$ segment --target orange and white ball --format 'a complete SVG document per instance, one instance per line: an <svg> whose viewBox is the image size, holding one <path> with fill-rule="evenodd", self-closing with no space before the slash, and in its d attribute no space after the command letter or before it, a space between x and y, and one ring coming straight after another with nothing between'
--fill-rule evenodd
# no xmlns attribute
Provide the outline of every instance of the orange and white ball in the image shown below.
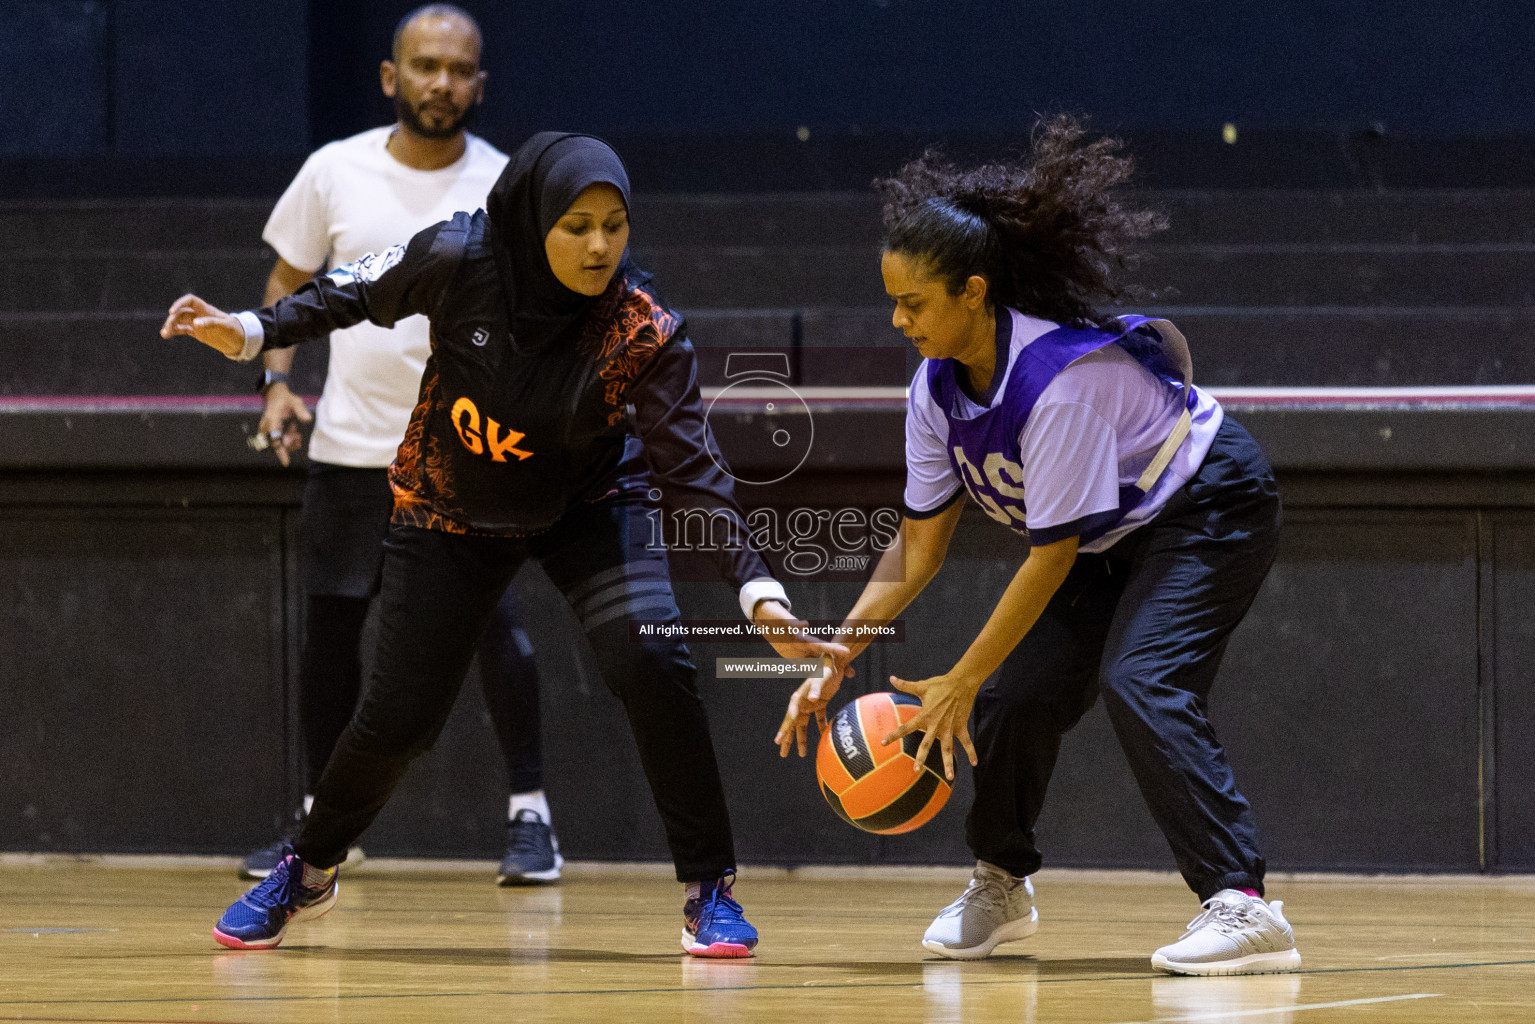
<svg viewBox="0 0 1535 1024"><path fill-rule="evenodd" d="M944 805L953 789L944 775L940 749L935 742L920 770L915 771L915 755L922 738L919 732L887 746L881 746L882 738L918 714L921 704L916 697L894 691L861 696L838 711L820 738L815 765L822 794L838 816L861 830L879 834L897 834L912 831L931 819Z"/></svg>

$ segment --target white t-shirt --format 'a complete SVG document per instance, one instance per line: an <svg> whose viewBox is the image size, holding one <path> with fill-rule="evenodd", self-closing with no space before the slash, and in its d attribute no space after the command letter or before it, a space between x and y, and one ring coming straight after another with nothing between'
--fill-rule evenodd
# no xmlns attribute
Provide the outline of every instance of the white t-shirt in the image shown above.
<svg viewBox="0 0 1535 1024"><path fill-rule="evenodd" d="M385 148L394 126L385 126L328 144L310 156L275 207L261 236L283 260L302 271L323 271L408 241L417 232L458 212L478 210L509 158L476 136L466 135L466 152L455 164L431 172L403 166ZM366 322L331 334L328 376L317 411L310 452L315 460L352 467L379 468L391 464L415 404L429 347L428 319L413 315L389 330Z"/></svg>
<svg viewBox="0 0 1535 1024"><path fill-rule="evenodd" d="M1021 483L1029 533L1051 541L1056 533L1120 508L1119 487L1135 483L1173 430L1183 407L1183 394L1159 380L1118 345L1109 345L1069 363L1044 389L1025 422L1020 438ZM945 504L963 484L954 474L948 451L949 416L967 420L1007 402L1007 378L1020 351L1059 325L1012 312L1010 350L995 394L985 408L955 389L956 410L942 411L931 392L925 360L909 389L906 437L907 482L904 502L915 513L931 511ZM1112 530L1080 548L1085 554L1104 551L1135 527L1150 521L1199 469L1223 420L1223 409L1211 395L1197 388L1190 432L1146 498Z"/></svg>

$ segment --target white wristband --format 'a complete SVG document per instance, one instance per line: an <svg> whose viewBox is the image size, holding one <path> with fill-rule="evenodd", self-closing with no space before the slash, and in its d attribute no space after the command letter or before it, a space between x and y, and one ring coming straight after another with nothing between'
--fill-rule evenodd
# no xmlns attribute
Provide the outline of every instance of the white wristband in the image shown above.
<svg viewBox="0 0 1535 1024"><path fill-rule="evenodd" d="M740 605L744 614L749 620L753 619L756 606L762 601L771 599L780 601L788 608L792 608L784 588L777 580L769 578L751 580L742 586L739 593Z"/></svg>
<svg viewBox="0 0 1535 1024"><path fill-rule="evenodd" d="M239 321L245 336L245 346L239 354L233 357L236 361L247 362L255 359L260 354L264 340L264 331L259 319L253 312L247 311L234 313L235 318Z"/></svg>

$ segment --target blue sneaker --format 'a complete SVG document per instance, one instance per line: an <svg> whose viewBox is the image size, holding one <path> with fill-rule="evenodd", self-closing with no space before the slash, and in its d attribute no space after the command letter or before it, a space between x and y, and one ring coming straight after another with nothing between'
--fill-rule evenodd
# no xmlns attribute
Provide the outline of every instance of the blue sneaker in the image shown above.
<svg viewBox="0 0 1535 1024"><path fill-rule="evenodd" d="M687 898L684 907L684 926L681 939L683 950L693 956L709 958L750 958L758 941L758 931L745 919L743 908L731 897L735 873L732 869L718 879L700 883L700 895Z"/></svg>
<svg viewBox="0 0 1535 1024"><path fill-rule="evenodd" d="M282 858L267 877L228 908L213 930L213 938L221 945L235 949L264 949L278 947L289 923L296 920L318 918L334 907L338 895L337 871L333 868L324 872L308 867L293 852L291 846L285 846Z"/></svg>

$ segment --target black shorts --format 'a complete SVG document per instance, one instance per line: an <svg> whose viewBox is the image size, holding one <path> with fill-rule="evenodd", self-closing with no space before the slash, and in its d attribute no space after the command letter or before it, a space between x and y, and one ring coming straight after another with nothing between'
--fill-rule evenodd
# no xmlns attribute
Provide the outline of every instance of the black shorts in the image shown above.
<svg viewBox="0 0 1535 1024"><path fill-rule="evenodd" d="M347 467L310 460L300 521L299 574L307 595L371 598L379 592L384 546L394 502L386 469Z"/></svg>

